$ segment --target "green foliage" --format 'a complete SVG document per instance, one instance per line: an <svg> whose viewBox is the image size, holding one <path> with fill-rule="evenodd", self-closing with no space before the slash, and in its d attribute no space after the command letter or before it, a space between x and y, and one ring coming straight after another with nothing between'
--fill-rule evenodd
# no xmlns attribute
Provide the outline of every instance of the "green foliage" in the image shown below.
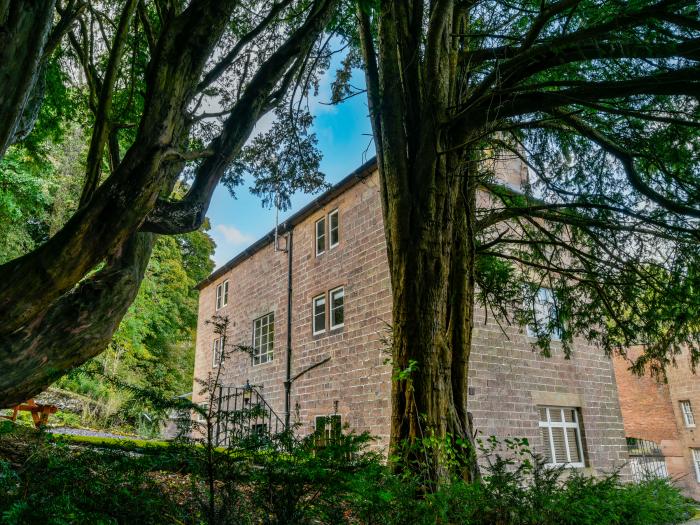
<svg viewBox="0 0 700 525"><path fill-rule="evenodd" d="M298 441L287 433L234 442L233 448L209 450L206 446L183 443L111 443L111 450L102 443L52 437L10 425L0 425L0 523L14 524L53 523L182 523L239 524L418 525L659 525L681 523L690 517L693 507L667 480L649 480L642 483L622 483L617 474L595 478L573 471L544 467L543 460L530 452L525 440L500 441L491 438L482 443L484 477L473 484L456 481L442 485L436 492L421 496L421 487L410 474L397 475L387 468L378 454L368 451L369 436L344 432L321 448L313 435ZM4 452L24 451L22 466L4 459ZM215 513L208 514L209 492L213 486ZM213 467L214 485L207 483L208 468Z"/></svg>
<svg viewBox="0 0 700 525"><path fill-rule="evenodd" d="M282 108L275 112L275 120L270 130L254 137L227 171L223 182L235 197L235 188L240 185L247 175L255 179L250 191L261 198L264 206L275 206L283 210L289 209L291 196L298 191L309 193L328 187L324 180L324 174L319 171L321 154L317 147L317 139L315 134L309 131L314 118L307 111L301 110L292 111Z"/></svg>
<svg viewBox="0 0 700 525"><path fill-rule="evenodd" d="M146 387L158 397L167 398L191 391L194 365L194 342L197 319L197 293L194 286L214 268L210 258L215 245L204 229L183 235L159 237L137 297L122 321L106 351L59 381L61 387L90 397L100 402L103 409L92 423L99 425L129 424L138 428L141 433L150 434L157 431L158 423L166 414L166 409L144 396L134 396L125 385L141 388Z"/></svg>

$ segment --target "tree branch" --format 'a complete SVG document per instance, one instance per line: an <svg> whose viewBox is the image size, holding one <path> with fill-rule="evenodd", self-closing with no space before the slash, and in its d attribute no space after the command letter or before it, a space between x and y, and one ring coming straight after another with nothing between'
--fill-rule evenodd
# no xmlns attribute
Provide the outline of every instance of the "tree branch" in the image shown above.
<svg viewBox="0 0 700 525"><path fill-rule="evenodd" d="M164 234L180 233L195 230L202 224L213 192L227 167L243 146L257 120L267 108L268 98L278 82L283 80L290 67L297 63L297 58L307 54L327 23L338 0L316 0L305 22L261 65L224 122L222 133L210 143L207 149L213 152L198 166L193 184L183 200L175 202L160 200L142 226L140 230Z"/></svg>
<svg viewBox="0 0 700 525"><path fill-rule="evenodd" d="M112 98L130 23L136 7L138 0L127 0L122 11L114 38L106 70L101 85L91 140L87 160L87 168L82 192L78 206L84 206L93 195L99 184L104 149L109 137L112 102Z"/></svg>

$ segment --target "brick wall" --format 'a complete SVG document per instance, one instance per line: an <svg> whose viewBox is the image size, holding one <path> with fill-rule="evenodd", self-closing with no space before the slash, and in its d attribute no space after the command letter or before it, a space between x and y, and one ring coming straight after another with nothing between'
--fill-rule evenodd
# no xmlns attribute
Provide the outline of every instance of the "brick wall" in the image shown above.
<svg viewBox="0 0 700 525"><path fill-rule="evenodd" d="M305 374L292 385L292 406L297 406L302 432L312 431L315 416L331 414L336 410L351 428L378 436L378 446L386 446L389 435L391 375L385 339L391 318L391 295L377 176L375 172L293 227L293 344L292 377L330 356L329 362ZM583 420L587 465L594 470L610 470L626 462L626 446L612 365L599 349L577 342L572 360L566 360L555 346L552 358L544 358L532 349L531 340L517 328L507 327L504 333L491 317L478 312L471 359L469 407L476 427L483 435L527 437L536 449L542 450L536 405L579 406ZM207 285L201 292L195 373L198 378L211 370L211 329L204 321L214 313L215 285L228 277L231 284L228 306L222 310L232 319L232 340L250 342L253 318L271 311L275 312L276 351L273 362L253 367L248 356L240 355L226 364L226 382L237 386L249 382L263 387L263 394L281 417L284 410L284 391L286 308L286 253L274 252L271 244L232 268L226 275ZM345 324L342 329L313 336L311 322L312 298L335 287L345 286ZM314 252L314 221L336 209L340 211L340 245L317 257ZM518 166L508 165L508 180L515 184L523 175Z"/></svg>
<svg viewBox="0 0 700 525"><path fill-rule="evenodd" d="M700 394L698 386L698 379L691 371L687 361L687 354L682 354L679 359L677 367L671 367L668 371L668 381L664 382L647 374L639 376L629 372L629 362L617 355L613 360L626 436L652 441L658 444L664 456L669 476L676 481L686 494L697 499L700 498L700 486L696 480L690 449L700 446L695 428L686 428L680 409L679 400L690 400L693 408L700 407ZM628 350L628 357L632 360L636 359L642 350L640 347Z"/></svg>
<svg viewBox="0 0 700 525"><path fill-rule="evenodd" d="M667 372L671 405L675 422L677 427L681 445L680 453L684 460L684 475L680 481L686 488L689 494L696 499L700 499L700 484L696 478L691 449L696 448L700 449L700 379L693 371L691 366L688 352L684 351L677 359L677 366L670 367ZM689 400L691 404L695 418L696 427L687 427L682 415L680 405L680 400Z"/></svg>

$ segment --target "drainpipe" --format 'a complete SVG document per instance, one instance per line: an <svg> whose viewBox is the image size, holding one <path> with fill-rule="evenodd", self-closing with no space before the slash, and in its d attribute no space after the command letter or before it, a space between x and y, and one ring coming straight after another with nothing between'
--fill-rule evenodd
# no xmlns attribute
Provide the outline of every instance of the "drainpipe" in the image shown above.
<svg viewBox="0 0 700 525"><path fill-rule="evenodd" d="M291 373L292 345L292 229L287 234L287 238L288 272L287 307L287 347L286 352L287 356L286 365L286 379L284 383L285 391L285 430L290 430L291 408L291 388L292 384Z"/></svg>

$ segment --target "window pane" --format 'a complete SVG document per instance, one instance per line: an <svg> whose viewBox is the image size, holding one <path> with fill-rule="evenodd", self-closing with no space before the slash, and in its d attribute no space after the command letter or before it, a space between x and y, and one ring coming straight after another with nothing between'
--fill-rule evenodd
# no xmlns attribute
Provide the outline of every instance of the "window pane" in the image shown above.
<svg viewBox="0 0 700 525"><path fill-rule="evenodd" d="M320 332L325 330L325 296L321 296L315 299L314 298L313 325L313 332Z"/></svg>
<svg viewBox="0 0 700 525"><path fill-rule="evenodd" d="M570 458L570 462L575 463L582 463L581 453L578 447L578 442L576 436L576 430L573 428L567 428L566 431L567 440L569 448Z"/></svg>
<svg viewBox="0 0 700 525"><path fill-rule="evenodd" d="M697 481L700 483L700 449L691 449L692 451L696 476Z"/></svg>
<svg viewBox="0 0 700 525"><path fill-rule="evenodd" d="M337 245L339 242L339 215L337 210L329 214L329 219L330 223L329 227L330 233L330 245L333 246Z"/></svg>
<svg viewBox="0 0 700 525"><path fill-rule="evenodd" d="M553 461L551 451L551 447L549 437L549 429L545 427L541 427L540 430L543 446L543 454L546 463L552 463Z"/></svg>
<svg viewBox="0 0 700 525"><path fill-rule="evenodd" d="M562 410L558 408L552 408L548 409L550 414L550 418L552 422L562 422Z"/></svg>
<svg viewBox="0 0 700 525"><path fill-rule="evenodd" d="M325 219L321 219L316 222L316 253L319 254L325 251Z"/></svg>
<svg viewBox="0 0 700 525"><path fill-rule="evenodd" d="M254 321L253 348L253 364L261 364L273 360L274 336L274 314L270 313Z"/></svg>
<svg viewBox="0 0 700 525"><path fill-rule="evenodd" d="M575 422L575 414L574 416L575 409L571 409L567 408L568 409L564 409L564 411L565 421L571 423Z"/></svg>
<svg viewBox="0 0 700 525"><path fill-rule="evenodd" d="M547 333L554 339L561 339L561 330L559 326L559 318L555 298L551 289L542 287L537 292L532 305L534 317L534 324L528 325L527 332L529 336L534 337L539 333Z"/></svg>
<svg viewBox="0 0 700 525"><path fill-rule="evenodd" d="M552 436L554 444L555 463L567 463L568 461L566 453L566 446L565 442L564 429L560 427L551 427Z"/></svg>
<svg viewBox="0 0 700 525"><path fill-rule="evenodd" d="M344 322L344 289L340 288L342 289L335 290L331 292L330 300L331 316L331 327L342 325Z"/></svg>
<svg viewBox="0 0 700 525"><path fill-rule="evenodd" d="M692 406L689 400L684 400L680 402L683 415L686 426L695 426L693 411L692 413Z"/></svg>

